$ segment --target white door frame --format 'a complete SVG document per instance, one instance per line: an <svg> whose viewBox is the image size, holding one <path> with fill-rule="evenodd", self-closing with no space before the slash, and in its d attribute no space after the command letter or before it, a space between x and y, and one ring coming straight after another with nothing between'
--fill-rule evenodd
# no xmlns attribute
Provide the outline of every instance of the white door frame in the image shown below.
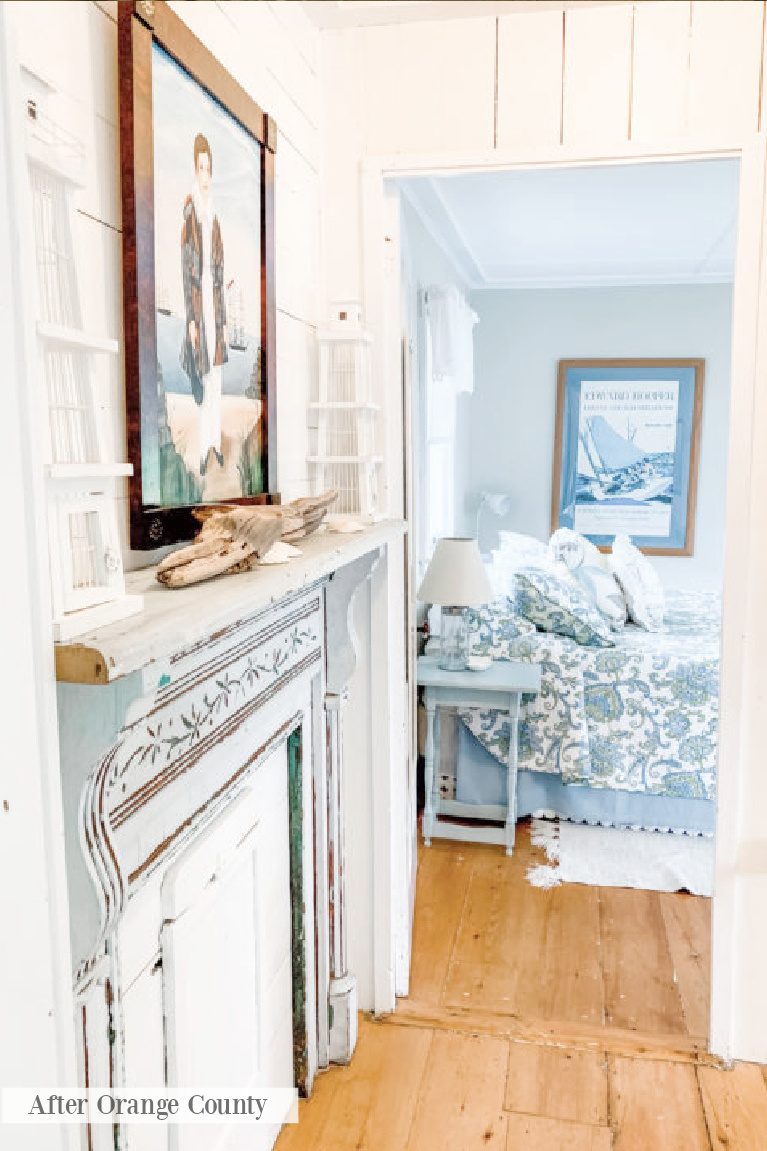
<svg viewBox="0 0 767 1151"><path fill-rule="evenodd" d="M711 1051L727 1059L738 1058L767 1062L767 990L758 958L767 951L767 924L751 946L755 922L766 920L759 910L767 899L767 839L748 831L744 815L758 802L763 814L767 805L767 783L760 784L757 770L758 742L754 740L756 688L748 696L747 687L754 682L758 652L748 630L762 625L767 640L767 607L760 615L754 599L759 586L767 586L767 544L753 548L750 529L763 498L756 471L765 470L763 489L767 499L767 463L759 468L760 434L764 437L763 457L767 458L767 412L761 413L757 380L767 375L767 339L759 339L760 329L767 331L767 253L765 241L765 136L759 133L745 142L720 139L684 141L650 149L630 144L591 151L563 146L511 151L366 157L361 164L362 248L364 298L367 322L382 353L374 360L374 388L383 407L383 445L386 459L383 488L387 514L402 515L401 390L399 375L399 251L391 251L399 238L397 177L544 168L735 158L741 160L738 246L734 295L730 441L728 464L727 531L724 586L719 761L730 767L718 780L715 895L712 910ZM394 825L395 852L403 852L410 827ZM392 870L388 879L395 907L404 894Z"/></svg>

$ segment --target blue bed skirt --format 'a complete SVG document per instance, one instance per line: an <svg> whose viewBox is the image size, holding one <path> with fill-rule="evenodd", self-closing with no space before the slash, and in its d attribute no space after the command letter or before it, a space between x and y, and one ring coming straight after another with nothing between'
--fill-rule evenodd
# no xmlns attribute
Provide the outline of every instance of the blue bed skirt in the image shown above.
<svg viewBox="0 0 767 1151"><path fill-rule="evenodd" d="M710 800L681 798L588 787L584 785L564 784L557 774L523 770L518 773L518 818L543 810L576 821L598 822L612 825L668 828L713 835L715 824L715 803ZM468 803L505 805L507 794L507 771L459 721L457 727L456 800Z"/></svg>

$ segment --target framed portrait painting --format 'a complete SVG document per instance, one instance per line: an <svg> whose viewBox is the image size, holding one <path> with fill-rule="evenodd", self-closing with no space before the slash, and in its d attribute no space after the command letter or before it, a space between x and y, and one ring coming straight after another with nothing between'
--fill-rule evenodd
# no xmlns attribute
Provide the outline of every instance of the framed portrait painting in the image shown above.
<svg viewBox="0 0 767 1151"><path fill-rule="evenodd" d="M693 554L698 464L705 362L701 359L626 359L622 360L563 360L559 362L555 445L552 493L552 529L569 526L605 550L617 534L627 533L634 544L647 554L688 556Z"/></svg>
<svg viewBox="0 0 767 1151"><path fill-rule="evenodd" d="M226 502L268 502L276 498L275 422L274 181L275 125L165 3L120 3L118 21L123 231L124 314L128 453L135 470L131 483L131 547L150 548L191 538L198 526L192 513L196 505Z"/></svg>

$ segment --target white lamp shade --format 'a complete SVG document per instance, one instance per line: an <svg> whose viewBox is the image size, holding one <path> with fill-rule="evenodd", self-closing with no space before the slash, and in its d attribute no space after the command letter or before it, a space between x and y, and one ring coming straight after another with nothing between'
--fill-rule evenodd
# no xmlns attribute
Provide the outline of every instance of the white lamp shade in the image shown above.
<svg viewBox="0 0 767 1151"><path fill-rule="evenodd" d="M493 597L491 586L480 557L477 541L472 538L444 538L438 541L432 558L417 594L418 599L425 603L459 607L479 607L489 602Z"/></svg>

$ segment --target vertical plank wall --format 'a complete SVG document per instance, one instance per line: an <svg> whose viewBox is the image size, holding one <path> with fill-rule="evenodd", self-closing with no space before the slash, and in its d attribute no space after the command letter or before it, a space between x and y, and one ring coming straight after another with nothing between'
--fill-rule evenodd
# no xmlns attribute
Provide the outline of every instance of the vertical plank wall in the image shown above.
<svg viewBox="0 0 767 1151"><path fill-rule="evenodd" d="M192 3L182 1L171 6L279 126L276 167L277 344L279 484L285 500L309 493L307 403L315 370L315 339L319 292L319 192L320 36L299 5L280 0L237 3L232 1ZM31 1L15 5L20 63L39 73L56 88L51 113L85 144L88 164L87 186L78 199L80 278L85 327L121 339L122 325L120 172L119 157L116 2L66 4ZM107 412L117 458L125 458L123 361L103 358L100 364L100 403ZM154 562L153 553L129 553L127 541L127 480L116 484L126 570Z"/></svg>
<svg viewBox="0 0 767 1151"><path fill-rule="evenodd" d="M449 167L451 154L507 152L557 147L571 155L578 149L625 149L627 145L696 144L716 140L730 144L746 139L761 127L765 5L763 0L659 0L635 3L608 3L564 11L544 9L504 15L326 31L321 35L324 69L323 188L322 192L325 298L364 287L360 241L359 165L367 156L435 154Z"/></svg>

